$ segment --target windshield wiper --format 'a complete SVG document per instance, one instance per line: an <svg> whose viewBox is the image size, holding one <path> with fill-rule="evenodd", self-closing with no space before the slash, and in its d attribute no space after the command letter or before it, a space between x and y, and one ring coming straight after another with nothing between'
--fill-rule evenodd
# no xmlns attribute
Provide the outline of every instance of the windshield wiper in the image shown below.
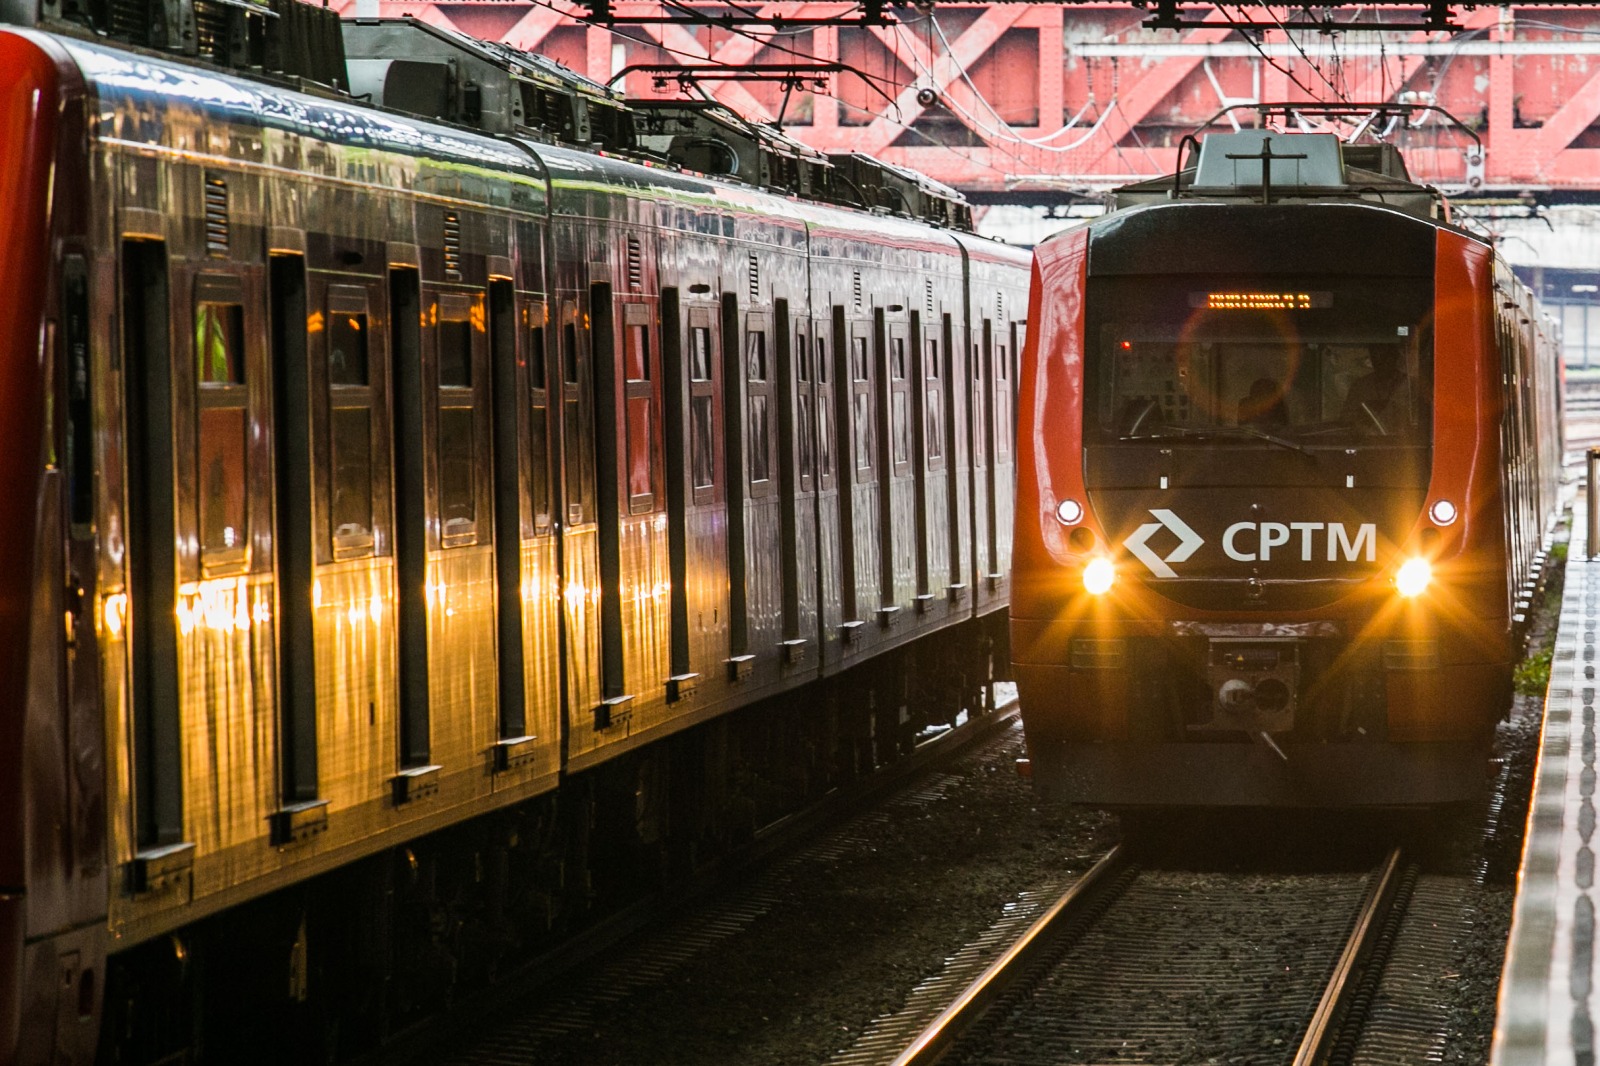
<svg viewBox="0 0 1600 1066"><path fill-rule="evenodd" d="M1306 447L1289 439L1266 432L1255 426L1234 426L1196 427L1167 425L1148 433L1123 435L1117 439L1122 442L1178 436L1200 439L1221 437L1226 438L1238 438L1245 437L1261 440L1282 448L1295 451L1312 458L1313 453Z"/></svg>

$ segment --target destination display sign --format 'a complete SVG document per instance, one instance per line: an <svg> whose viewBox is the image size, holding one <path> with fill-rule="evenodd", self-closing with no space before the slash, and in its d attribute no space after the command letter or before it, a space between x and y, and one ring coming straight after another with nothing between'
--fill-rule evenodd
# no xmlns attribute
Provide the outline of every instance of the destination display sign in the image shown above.
<svg viewBox="0 0 1600 1066"><path fill-rule="evenodd" d="M1332 291L1267 291L1228 290L1224 291L1195 291L1189 293L1189 303L1192 308L1221 311L1233 310L1258 311L1304 310L1327 308L1333 305Z"/></svg>

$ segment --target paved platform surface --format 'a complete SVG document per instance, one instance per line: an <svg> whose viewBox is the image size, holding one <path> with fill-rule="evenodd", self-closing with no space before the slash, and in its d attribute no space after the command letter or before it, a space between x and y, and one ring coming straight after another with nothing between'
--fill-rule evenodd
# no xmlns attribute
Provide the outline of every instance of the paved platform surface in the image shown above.
<svg viewBox="0 0 1600 1066"><path fill-rule="evenodd" d="M1595 881L1596 817L1596 647L1600 634L1600 559L1588 559L1586 498L1581 493L1573 508L1573 529L1521 871L1503 975L1491 1062L1497 1066L1591 1066L1596 1062L1595 927L1600 894Z"/></svg>

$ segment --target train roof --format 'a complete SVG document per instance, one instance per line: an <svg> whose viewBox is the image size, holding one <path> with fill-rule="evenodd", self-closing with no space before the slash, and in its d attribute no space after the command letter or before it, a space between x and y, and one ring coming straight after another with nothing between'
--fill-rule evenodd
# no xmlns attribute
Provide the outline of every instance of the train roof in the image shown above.
<svg viewBox="0 0 1600 1066"><path fill-rule="evenodd" d="M633 101L545 57L404 17L341 20L330 10L296 0L150 0L151 19L114 19L103 5L58 5L52 0L0 0L0 20L102 43L111 54L118 46L153 50L129 53L128 63L193 74L163 74L129 90L186 94L179 82L202 83L233 75L260 85L261 114L251 116L249 105L222 108L228 118L248 124L285 122L307 134L320 125L324 135L425 158L436 153L445 166L459 162L461 144L483 144L468 132L564 146L750 185L771 192L971 232L972 209L956 191L861 155L825 157L772 127L746 121L723 108L682 101ZM532 151L502 142L481 160L512 173L539 170ZM308 124L271 113L284 88L324 101ZM253 94L230 90L221 95L236 102ZM433 122L460 128L457 134L438 129ZM662 144L658 131L675 123Z"/></svg>
<svg viewBox="0 0 1600 1066"><path fill-rule="evenodd" d="M823 240L815 251L827 258L834 241L849 241L857 258L870 243L943 256L958 255L957 236L968 246L992 243L962 232L928 227L916 219L846 210L834 204L776 195L760 187L717 179L640 159L511 136L496 137L360 105L347 98L313 94L77 38L59 39L97 99L95 134L102 138L181 151L198 150L244 162L285 166L302 173L382 184L540 214L641 219L625 202L647 200L665 209L680 208L702 219L683 218L676 225L688 232L709 225L724 237L738 236L737 216L760 217L770 241L774 225ZM358 149L357 154L306 152L310 140Z"/></svg>
<svg viewBox="0 0 1600 1066"><path fill-rule="evenodd" d="M1334 134L1286 132L1270 129L1248 129L1235 132L1210 134L1199 141L1199 151L1190 155L1191 164L1172 174L1120 187L1111 194L1113 211L1160 202L1195 200L1234 202L1338 201L1365 200L1425 219L1448 220L1448 211L1438 189L1413 181L1396 146L1385 144L1347 144Z"/></svg>

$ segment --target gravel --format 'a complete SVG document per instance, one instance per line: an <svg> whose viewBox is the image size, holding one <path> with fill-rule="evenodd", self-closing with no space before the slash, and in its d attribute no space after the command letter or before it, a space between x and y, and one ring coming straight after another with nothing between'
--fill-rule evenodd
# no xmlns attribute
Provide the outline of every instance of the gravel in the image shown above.
<svg viewBox="0 0 1600 1066"><path fill-rule="evenodd" d="M541 1042L537 1060L546 1066L818 1066L854 1044L876 1018L898 1011L917 984L939 973L949 958L999 920L1023 893L1086 867L1121 838L1122 826L1109 814L1040 802L1012 767L1023 750L1020 730L1013 730L999 747L954 769L935 798L901 806L844 846L822 847L799 867L788 890L742 931L713 943L676 966L662 982L617 998L591 1025ZM1405 825L1420 848L1426 874L1460 879L1464 935L1437 982L1447 1020L1443 1063L1480 1064L1487 1061L1543 700L1522 695L1498 733L1495 750L1506 770L1481 804ZM1325 848L1366 837L1371 829L1343 822L1321 837ZM1553 639L1556 607L1540 613L1532 644ZM582 984L582 974L562 979L565 989Z"/></svg>

